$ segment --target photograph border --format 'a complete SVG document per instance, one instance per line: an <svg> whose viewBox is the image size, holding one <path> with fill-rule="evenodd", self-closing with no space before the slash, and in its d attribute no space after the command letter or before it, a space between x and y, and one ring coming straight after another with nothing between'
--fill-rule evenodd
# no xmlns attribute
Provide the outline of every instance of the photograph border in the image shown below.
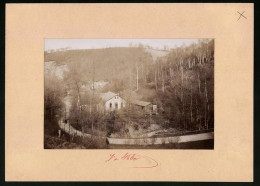
<svg viewBox="0 0 260 186"><path fill-rule="evenodd" d="M122 183L128 185L143 185L146 183L153 185L173 185L173 182L177 185L207 185L210 183L210 185L228 185L226 184L235 185L258 185L260 180L257 176L259 173L259 159L260 153L259 149L260 145L260 139L259 135L260 130L259 125L255 124L260 122L259 109L259 100L258 96L260 92L260 87L257 83L260 77L257 72L259 68L259 63L254 62L254 112L254 131L253 130L254 137L254 167L253 175L254 183L243 182L194 182L196 183L191 182L162 181L156 182L131 182L133 183L125 182L117 182L105 181L107 185L119 185ZM29 0L25 1L12 0L14 1L8 1L4 0L4 3L1 4L1 19L0 24L3 31L0 35L1 47L0 59L1 63L0 65L1 75L1 81L0 85L1 95L1 106L0 111L2 124L6 123L5 122L5 95L5 87L8 82L5 81L5 40L5 36L6 32L4 28L5 28L5 3L44 3L40 0L36 1ZM0 168L0 183L4 185L13 185L17 184L17 181L5 181L5 125L1 125L0 134L1 138L0 147L1 145L0 161L1 159ZM93 182L64 182L60 181L56 182L50 181L45 182L41 181L33 182L23 181L18 184L25 185L54 185L61 185L65 184L67 185L71 184L80 185L87 184L96 185L100 185L104 183L102 180L101 183ZM254 33L254 61L259 61L259 53L256 52L259 47L259 35ZM254 12L255 17L254 22L254 29L255 33L259 33L259 22L256 21L259 16L259 10ZM46 0L45 3L68 3L87 2L85 1L71 1L66 0L62 1L61 0L55 1ZM255 3L255 8L259 8L259 4ZM241 1L228 1L234 3L236 2L241 3ZM244 1L242 2L251 3L255 1ZM215 79L215 71L214 74L214 89L215 87ZM179 1L168 1L171 2L181 2ZM192 2L184 0L183 2ZM221 2L226 3L226 1L218 1ZM214 65L214 72L215 70L215 63ZM215 102L215 95L214 97L214 104ZM206 2L212 2L211 0ZM216 47L214 47L216 53Z"/></svg>

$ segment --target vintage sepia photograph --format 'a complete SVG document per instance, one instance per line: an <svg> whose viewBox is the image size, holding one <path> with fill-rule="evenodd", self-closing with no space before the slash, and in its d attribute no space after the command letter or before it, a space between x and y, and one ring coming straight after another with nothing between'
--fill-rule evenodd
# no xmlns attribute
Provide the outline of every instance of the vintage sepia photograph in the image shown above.
<svg viewBox="0 0 260 186"><path fill-rule="evenodd" d="M44 149L50 149L214 149L214 39L204 39L44 39Z"/></svg>

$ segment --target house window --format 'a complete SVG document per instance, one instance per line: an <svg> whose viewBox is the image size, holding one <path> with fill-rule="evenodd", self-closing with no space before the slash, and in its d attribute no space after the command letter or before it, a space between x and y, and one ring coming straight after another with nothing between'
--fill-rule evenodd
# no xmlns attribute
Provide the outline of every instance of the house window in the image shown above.
<svg viewBox="0 0 260 186"><path fill-rule="evenodd" d="M110 108L112 108L112 103L110 103Z"/></svg>

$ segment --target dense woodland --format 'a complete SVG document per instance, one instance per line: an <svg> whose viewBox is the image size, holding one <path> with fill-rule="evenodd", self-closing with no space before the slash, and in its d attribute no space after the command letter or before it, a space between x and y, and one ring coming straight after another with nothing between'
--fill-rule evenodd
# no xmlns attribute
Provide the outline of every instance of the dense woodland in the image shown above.
<svg viewBox="0 0 260 186"><path fill-rule="evenodd" d="M133 110L125 109L121 112L114 115L105 117L92 111L92 113L84 113L84 111L78 111L76 105L77 101L77 97L92 104L99 101L94 95L95 91L90 91L83 95L81 89L82 85L90 84L94 81L105 81L110 82L98 92L106 92L108 91L117 92L125 97L133 90L136 94L137 98L145 101L149 101L158 106L159 112L158 116L154 116L153 121L166 128L176 128L189 131L214 128L214 40L203 39L196 44L188 46L184 46L169 50L167 55L160 57L154 60L151 53L147 52L146 48L141 45L139 47L111 48L84 50L64 50L48 52L44 53L45 62L51 61L55 61L58 65L65 64L69 67L69 71L62 80L52 75L45 76L45 92L44 96L45 110L45 126L46 130L51 130L51 121L55 120L55 116L60 115L64 112L65 107L62 101L70 89L74 98L71 111L71 120L76 128L80 130L89 130L89 128L98 132L107 130L108 126L112 126L114 132L118 130L129 121L129 117L136 118L141 122L145 123L144 128L151 122L151 118L148 120L145 116L139 115Z"/></svg>

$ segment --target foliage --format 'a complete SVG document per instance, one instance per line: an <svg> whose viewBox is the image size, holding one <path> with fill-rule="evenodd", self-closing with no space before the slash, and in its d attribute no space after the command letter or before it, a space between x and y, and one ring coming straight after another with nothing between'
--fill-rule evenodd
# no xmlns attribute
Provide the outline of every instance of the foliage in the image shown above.
<svg viewBox="0 0 260 186"><path fill-rule="evenodd" d="M58 119L60 119L61 113L62 112L63 112L64 105L62 101L64 97L65 94L61 83L57 78L57 77L51 74L47 74L49 75L45 75L44 90L44 133L49 135L56 136L59 128L58 125Z"/></svg>
<svg viewBox="0 0 260 186"><path fill-rule="evenodd" d="M64 107L62 103L64 96L65 88L70 91L73 98L72 105L70 111L70 124L79 130L90 132L105 131L109 134L117 132L125 132L127 126L132 125L136 131L140 130L153 122L164 128L176 128L184 130L201 130L210 128L214 128L214 40L205 40L200 40L198 44L194 44L187 47L184 46L173 49L169 52L165 52L165 56L162 55L155 60L151 54L143 46L135 47L97 49L85 50L70 50L45 53L45 61L56 61L57 64L67 64L69 69L62 81L52 76L45 77L45 112L50 118L59 113L59 110ZM144 114L128 106L126 109L108 114L98 109L98 105L104 104L98 98L98 90L93 89L83 90L82 86L87 84L90 88L95 81L105 81L109 82L100 92L112 91L118 93L128 102L132 99L138 99L151 102L157 105L159 115L148 117ZM78 105L87 105L87 109L83 109Z"/></svg>
<svg viewBox="0 0 260 186"><path fill-rule="evenodd" d="M47 75L45 75L44 82L44 112L46 117L49 118L53 118L55 114L59 114L60 109L63 107L63 103L62 101L65 95L64 88L62 85L62 84L59 79L55 76L51 74Z"/></svg>

